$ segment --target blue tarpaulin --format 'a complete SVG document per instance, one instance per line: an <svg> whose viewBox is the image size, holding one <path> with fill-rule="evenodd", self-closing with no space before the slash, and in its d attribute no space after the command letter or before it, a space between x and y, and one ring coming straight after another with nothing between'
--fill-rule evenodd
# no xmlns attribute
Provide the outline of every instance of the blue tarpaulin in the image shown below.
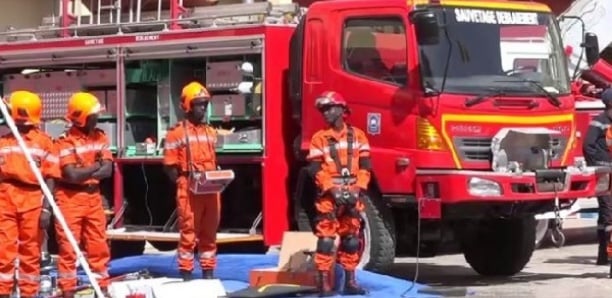
<svg viewBox="0 0 612 298"><path fill-rule="evenodd" d="M252 269L273 267L277 265L279 255L255 255L239 254L231 255L218 255L218 266L215 272L216 277L220 279L228 293L248 287L249 273ZM110 265L110 276L116 276L135 272L146 269L155 276L179 277L176 256L165 254L149 254L141 256L131 257L113 260ZM358 282L369 291L367 296L349 296L353 297L404 297L408 298L417 297L434 297L420 293L418 291L427 287L416 283L409 292L405 293L413 284L409 281L403 280L388 276L360 270L357 273ZM338 285L342 284L343 277L339 268L337 268Z"/></svg>

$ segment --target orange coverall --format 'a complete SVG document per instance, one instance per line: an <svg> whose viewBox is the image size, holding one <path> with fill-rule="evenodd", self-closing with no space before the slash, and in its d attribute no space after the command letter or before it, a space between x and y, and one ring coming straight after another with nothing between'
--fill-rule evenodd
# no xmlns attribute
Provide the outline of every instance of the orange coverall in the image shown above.
<svg viewBox="0 0 612 298"><path fill-rule="evenodd" d="M349 128L345 125L344 129L338 132L330 128L319 131L313 135L308 156L308 160L312 162L319 162L321 166L315 177L315 182L323 195L316 200L315 205L318 215L318 219L315 229L315 234L319 239L318 247L315 256L315 261L318 271L330 271L333 264L333 241L338 234L341 239L338 254L338 262L347 270L351 271L356 269L360 259L358 238L361 226L361 218L360 214L364 209L363 201L359 200L351 210L338 210L335 200L328 192L332 187L342 187L341 171L344 166L348 169L353 179L352 187L358 187L362 190L366 190L370 180L369 166L360 165L360 159L369 157L370 153L369 143L363 131L357 128L351 127L353 137L349 137ZM335 143L335 151L330 149L330 140ZM352 149L349 163L349 142ZM333 151L337 157L335 160Z"/></svg>
<svg viewBox="0 0 612 298"><path fill-rule="evenodd" d="M180 233L180 238L178 246L178 258L179 270L193 271L194 249L197 248L200 255L199 262L202 269L216 269L216 234L219 225L221 209L220 194L195 195L189 191L189 171L202 172L216 169L216 162L215 145L218 133L211 127L207 125L195 125L186 120L179 123L166 134L164 154L164 165L178 167L179 175L177 183L177 190L176 199Z"/></svg>
<svg viewBox="0 0 612 298"><path fill-rule="evenodd" d="M108 287L108 264L110 260L110 253L105 232L106 228L106 217L99 188L99 180L91 178L80 184L72 184L61 181L56 186L56 197L57 203L78 243L84 242L87 259L92 271L100 277L98 281L102 288ZM88 135L75 128L71 128L56 140L56 146L59 157L60 168L73 164L79 167L88 167L94 164L100 158L104 160L112 160L112 154L109 148L109 141L103 130L96 129ZM62 291L70 291L77 287L76 253L71 246L65 233L60 225L56 222L56 230L59 249L58 274L58 285Z"/></svg>
<svg viewBox="0 0 612 298"><path fill-rule="evenodd" d="M19 286L22 296L35 296L39 290L40 266L41 249L39 220L42 209L42 200L43 194L36 178L29 166L27 160L16 139L10 133L0 137L0 227L0 235L0 295L9 295L13 289L14 260L19 257ZM37 128L34 128L22 136L33 158L39 165L44 178L60 178L60 173L57 154L55 154L52 138Z"/></svg>

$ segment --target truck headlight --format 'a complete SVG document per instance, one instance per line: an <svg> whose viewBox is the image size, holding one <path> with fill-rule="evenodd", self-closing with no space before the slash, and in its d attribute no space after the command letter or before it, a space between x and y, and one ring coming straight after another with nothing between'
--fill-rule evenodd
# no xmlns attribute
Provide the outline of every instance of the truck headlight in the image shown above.
<svg viewBox="0 0 612 298"><path fill-rule="evenodd" d="M473 177L468 180L468 191L470 195L477 196L483 196L481 197L490 196L500 196L502 194L500 185L496 182L491 180Z"/></svg>
<svg viewBox="0 0 612 298"><path fill-rule="evenodd" d="M603 192L608 190L610 186L610 174L606 173L606 174L598 176L598 177L595 189L596 192Z"/></svg>

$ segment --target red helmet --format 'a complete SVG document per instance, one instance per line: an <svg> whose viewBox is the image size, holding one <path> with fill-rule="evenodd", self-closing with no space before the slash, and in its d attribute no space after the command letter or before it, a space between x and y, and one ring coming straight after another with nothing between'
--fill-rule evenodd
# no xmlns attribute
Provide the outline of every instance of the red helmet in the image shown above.
<svg viewBox="0 0 612 298"><path fill-rule="evenodd" d="M321 94L315 101L315 106L317 109L321 109L327 106L340 106L344 108L347 113L349 112L348 106L342 95L334 91L326 91Z"/></svg>

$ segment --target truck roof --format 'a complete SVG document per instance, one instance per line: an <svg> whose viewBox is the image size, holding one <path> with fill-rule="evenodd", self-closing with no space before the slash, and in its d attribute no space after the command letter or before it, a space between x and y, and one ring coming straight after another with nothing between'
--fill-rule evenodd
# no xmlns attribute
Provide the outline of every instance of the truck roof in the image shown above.
<svg viewBox="0 0 612 298"><path fill-rule="evenodd" d="M408 0L408 5L415 5L415 6L439 3L440 5L444 6L467 7L496 9L519 10L532 11L545 12L551 12L551 9L545 4L529 1L516 1L494 0L486 0L488 1L480 0Z"/></svg>
<svg viewBox="0 0 612 298"><path fill-rule="evenodd" d="M177 39L192 38L196 32L221 32L225 28L249 30L267 25L276 25L291 26L296 24L303 11L296 3L281 5L272 5L269 1L245 4L230 4L190 8L179 18L173 18L176 12L162 10L138 13L140 20L134 20L132 11L128 14L124 13L113 21L100 22L108 17L102 13L79 16L70 15L71 23L66 27L61 27L58 23L58 17L46 17L38 28L11 30L0 32L0 57L4 60L13 53L21 53L25 51L49 51L60 48L90 48L101 45L128 44L136 42L176 40ZM480 0L408 0L399 2L412 6L418 6L438 3L445 6L551 12L549 7L544 4L533 2L490 0L486 1ZM333 3L343 4L358 3L370 3L370 0L341 0ZM182 27L177 30L164 30L179 25ZM398 4L394 0L388 3ZM231 36L230 33L220 36ZM64 37L57 36L64 33ZM113 12L104 12L111 15Z"/></svg>
<svg viewBox="0 0 612 298"><path fill-rule="evenodd" d="M213 36L217 38L250 35L261 35L265 26L281 26L290 27L295 26L302 11L296 3L276 5L267 2L256 3L234 4L188 8L179 18L173 17L176 13L168 10L146 11L138 12L138 19L133 18L134 12L122 13L120 18L108 18L113 12L92 13L75 18L73 11L69 16L70 22L68 26L61 27L64 22L62 17L44 17L41 26L34 28L0 31L0 58L3 62L14 59L15 54L22 56L26 51L35 56L33 52L50 54L67 49L91 49L101 47L110 47L122 44L141 44L149 42L166 43L171 40L179 40L200 39Z"/></svg>

